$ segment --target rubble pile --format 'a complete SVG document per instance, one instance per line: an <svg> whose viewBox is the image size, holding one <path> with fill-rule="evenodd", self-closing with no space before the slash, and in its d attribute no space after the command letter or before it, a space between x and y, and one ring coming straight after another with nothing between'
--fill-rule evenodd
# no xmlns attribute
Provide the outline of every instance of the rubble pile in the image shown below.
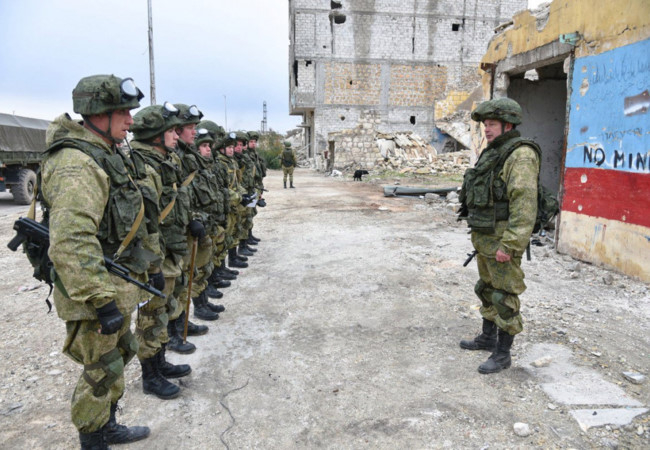
<svg viewBox="0 0 650 450"><path fill-rule="evenodd" d="M381 171L396 171L400 173L431 174L463 174L470 165L470 160L472 153L469 149L457 152L434 155L429 154L425 157L415 157L411 158L402 156L398 151L394 157L388 157L377 162L375 169Z"/></svg>

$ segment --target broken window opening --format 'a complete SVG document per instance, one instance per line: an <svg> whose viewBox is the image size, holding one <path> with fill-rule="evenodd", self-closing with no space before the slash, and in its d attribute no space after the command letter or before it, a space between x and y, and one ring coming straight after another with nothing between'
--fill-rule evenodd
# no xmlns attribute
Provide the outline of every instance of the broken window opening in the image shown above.
<svg viewBox="0 0 650 450"><path fill-rule="evenodd" d="M305 66L307 67L312 64L312 61L310 60L306 60L305 62Z"/></svg>
<svg viewBox="0 0 650 450"><path fill-rule="evenodd" d="M417 124L416 123L416 117L414 116L410 116L410 123L413 125Z"/></svg>
<svg viewBox="0 0 650 450"><path fill-rule="evenodd" d="M296 60L294 60L293 65L294 84L297 88L298 84L298 61Z"/></svg>
<svg viewBox="0 0 650 450"><path fill-rule="evenodd" d="M354 85L353 84L353 80L350 80L349 83L350 86Z"/></svg>
<svg viewBox="0 0 650 450"><path fill-rule="evenodd" d="M456 23L453 23L452 26L452 31L456 32L457 30L458 32L460 28L460 24Z"/></svg>
<svg viewBox="0 0 650 450"><path fill-rule="evenodd" d="M415 37L413 37L412 40L412 53L415 54Z"/></svg>
<svg viewBox="0 0 650 450"><path fill-rule="evenodd" d="M343 121L345 120L345 116L340 116L340 120Z"/></svg>
<svg viewBox="0 0 650 450"><path fill-rule="evenodd" d="M337 14L333 16L333 20L335 24L342 24L346 22L346 16L342 14Z"/></svg>
<svg viewBox="0 0 650 450"><path fill-rule="evenodd" d="M331 2L331 9L338 9L342 8L342 2L333 0Z"/></svg>

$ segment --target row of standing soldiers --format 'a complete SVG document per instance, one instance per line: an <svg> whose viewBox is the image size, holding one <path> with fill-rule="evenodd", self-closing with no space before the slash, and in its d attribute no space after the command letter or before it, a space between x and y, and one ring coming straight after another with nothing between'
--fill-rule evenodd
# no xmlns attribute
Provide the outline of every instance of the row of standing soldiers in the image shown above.
<svg viewBox="0 0 650 450"><path fill-rule="evenodd" d="M45 223L49 226L54 296L57 313L66 323L67 336L62 352L84 367L72 397L71 415L83 448L107 448L108 444L130 443L147 437L151 431L145 426L127 427L116 422L117 403L124 393L124 367L136 354L142 366L143 391L163 399L177 398L181 388L168 380L189 375L192 369L186 364L173 364L166 360L166 350L188 355L197 348L184 337L208 333L208 327L188 321L190 297L194 305L194 316L204 320L216 320L225 308L208 300L224 296L218 289L228 287L256 250L252 247L260 241L251 233L258 206L263 207L265 163L256 151L257 132L228 133L214 122L206 120L196 106L167 103L145 107L132 117L130 111L139 107L143 95L131 78L122 79L111 75L95 75L81 79L73 91L73 110L84 118L79 123L65 113L54 120L47 132L48 147L42 164L39 185ZM130 271L131 278L149 283L165 295L152 296L106 271L104 257L112 258ZM134 334L131 330L132 314L137 310ZM127 131L133 132L133 141L126 142Z"/></svg>

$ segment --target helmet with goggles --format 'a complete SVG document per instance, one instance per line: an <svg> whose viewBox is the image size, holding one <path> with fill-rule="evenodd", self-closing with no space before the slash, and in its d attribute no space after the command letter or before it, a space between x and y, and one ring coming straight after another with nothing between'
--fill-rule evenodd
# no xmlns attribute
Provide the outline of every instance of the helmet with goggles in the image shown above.
<svg viewBox="0 0 650 450"><path fill-rule="evenodd" d="M208 129L204 128L199 128L196 130L196 134L194 142L197 147L206 142L212 145L215 141L212 135Z"/></svg>
<svg viewBox="0 0 650 450"><path fill-rule="evenodd" d="M198 124L203 116L203 113L194 105L189 106L181 103L173 104L179 111L179 116L180 126L183 126L193 124Z"/></svg>
<svg viewBox="0 0 650 450"><path fill-rule="evenodd" d="M215 139L221 138L225 136L226 132L224 128L212 121L208 120L203 120L197 124L197 128L203 128L208 130L212 134Z"/></svg>
<svg viewBox="0 0 650 450"><path fill-rule="evenodd" d="M73 111L84 116L96 115L113 112L117 110L132 109L138 108L140 105L139 101L145 96L135 84L132 78L128 78L122 79L113 75L93 75L81 79L77 84L72 93L73 101Z"/></svg>
<svg viewBox="0 0 650 450"><path fill-rule="evenodd" d="M179 115L179 111L172 103L166 102L162 105L154 105L146 107L137 112L133 118L134 122L131 128L135 139L141 141L147 141L162 135L168 130L176 127L180 125Z"/></svg>

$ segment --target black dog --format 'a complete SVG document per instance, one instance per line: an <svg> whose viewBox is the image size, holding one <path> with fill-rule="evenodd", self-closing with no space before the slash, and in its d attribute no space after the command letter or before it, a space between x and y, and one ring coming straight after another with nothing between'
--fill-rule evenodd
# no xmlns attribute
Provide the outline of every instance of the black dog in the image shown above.
<svg viewBox="0 0 650 450"><path fill-rule="evenodd" d="M366 175L370 173L366 170L355 170L353 177L353 180L356 181L362 181L362 175Z"/></svg>

